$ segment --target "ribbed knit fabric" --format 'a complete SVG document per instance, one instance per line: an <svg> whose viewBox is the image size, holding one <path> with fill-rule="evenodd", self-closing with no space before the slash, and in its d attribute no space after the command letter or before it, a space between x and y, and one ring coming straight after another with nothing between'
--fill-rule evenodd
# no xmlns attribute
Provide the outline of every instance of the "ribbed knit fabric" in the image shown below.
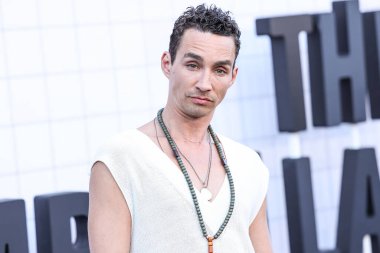
<svg viewBox="0 0 380 253"><path fill-rule="evenodd" d="M178 166L165 154L156 145L150 138L138 130L134 129L122 133L114 137L101 148L95 160L106 164L123 194L131 213L132 221L131 253L207 253L207 240L203 237L188 186ZM255 151L227 138L219 136L225 151L228 163L235 183L236 199L234 212L227 226L221 236L214 241L214 252L219 253L254 253L248 230L264 200L268 188L269 174L267 169ZM228 209L230 198L228 180L225 179L221 189L215 199L211 202L198 197L206 226L210 235L214 235L217 230L222 223Z"/></svg>

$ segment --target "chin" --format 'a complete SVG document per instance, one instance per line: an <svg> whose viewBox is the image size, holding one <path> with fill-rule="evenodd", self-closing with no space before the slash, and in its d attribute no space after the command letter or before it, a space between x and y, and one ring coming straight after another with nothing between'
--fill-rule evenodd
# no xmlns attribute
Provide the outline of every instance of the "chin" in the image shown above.
<svg viewBox="0 0 380 253"><path fill-rule="evenodd" d="M186 115L192 118L201 118L209 115L213 112L214 108L203 107L201 106L197 106L191 105L193 106L187 106L183 111Z"/></svg>

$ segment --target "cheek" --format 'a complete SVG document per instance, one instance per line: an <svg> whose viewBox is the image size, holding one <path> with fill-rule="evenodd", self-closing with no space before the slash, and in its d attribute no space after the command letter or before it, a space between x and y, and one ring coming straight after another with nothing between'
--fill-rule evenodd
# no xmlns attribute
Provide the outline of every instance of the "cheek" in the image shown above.
<svg viewBox="0 0 380 253"><path fill-rule="evenodd" d="M177 73L176 79L175 84L176 82L176 90L182 90L189 89L195 85L199 78L198 79L197 73L189 72L183 72L181 73Z"/></svg>
<svg viewBox="0 0 380 253"><path fill-rule="evenodd" d="M225 97L227 90L228 89L224 89L220 91L220 98L223 99Z"/></svg>
<svg viewBox="0 0 380 253"><path fill-rule="evenodd" d="M216 86L215 89L216 94L217 92L218 97L222 99L223 98L227 92L227 91L231 86L231 79L229 78L217 78L215 81Z"/></svg>
<svg viewBox="0 0 380 253"><path fill-rule="evenodd" d="M171 83L172 84L171 87L172 90L175 91L179 90L181 87L181 85L183 81L183 75L182 77L181 73L177 72L173 72L172 74Z"/></svg>
<svg viewBox="0 0 380 253"><path fill-rule="evenodd" d="M219 89L215 89L215 94L218 99L218 104L223 100L227 92L227 88L225 87L220 87Z"/></svg>
<svg viewBox="0 0 380 253"><path fill-rule="evenodd" d="M229 73L222 76L214 75L213 76L213 80L216 84L217 82L220 86L229 87L231 85L232 81L232 77L231 73Z"/></svg>
<svg viewBox="0 0 380 253"><path fill-rule="evenodd" d="M200 75L201 75L200 72L194 71L186 71L182 72L180 77L182 81L189 83L193 83L194 81L198 80Z"/></svg>

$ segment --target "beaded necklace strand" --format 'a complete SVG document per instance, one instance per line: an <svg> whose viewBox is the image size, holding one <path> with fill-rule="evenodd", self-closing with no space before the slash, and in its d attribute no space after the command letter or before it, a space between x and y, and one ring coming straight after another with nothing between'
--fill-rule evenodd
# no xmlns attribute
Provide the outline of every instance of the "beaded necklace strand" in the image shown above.
<svg viewBox="0 0 380 253"><path fill-rule="evenodd" d="M232 215L234 207L235 201L235 192L234 185L231 173L221 144L219 138L218 138L210 125L208 126L208 130L214 142L223 165L229 182L230 192L230 203L228 211L226 216L223 222L218 230L214 236L209 236L205 225L199 205L195 190L187 171L185 166L181 158L176 144L172 138L168 130L163 121L162 116L163 108L158 111L157 116L158 121L167 139L175 157L188 185L196 211L198 219L203 235L208 241L208 252L213 253L213 240L217 239L221 234L225 228L229 221Z"/></svg>

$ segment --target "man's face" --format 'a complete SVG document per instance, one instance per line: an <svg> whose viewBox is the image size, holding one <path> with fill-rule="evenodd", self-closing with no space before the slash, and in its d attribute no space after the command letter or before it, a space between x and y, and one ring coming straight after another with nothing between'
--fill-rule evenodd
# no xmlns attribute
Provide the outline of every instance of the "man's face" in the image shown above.
<svg viewBox="0 0 380 253"><path fill-rule="evenodd" d="M175 61L171 64L169 52L165 52L162 57L162 68L169 81L169 91L168 106L174 106L174 109L185 116L192 118L198 118L212 114L217 105L222 101L228 89L236 79L237 72L237 68L233 69L235 57L235 45L232 37L216 35L208 32L202 32L195 29L188 29L184 33L177 51Z"/></svg>

